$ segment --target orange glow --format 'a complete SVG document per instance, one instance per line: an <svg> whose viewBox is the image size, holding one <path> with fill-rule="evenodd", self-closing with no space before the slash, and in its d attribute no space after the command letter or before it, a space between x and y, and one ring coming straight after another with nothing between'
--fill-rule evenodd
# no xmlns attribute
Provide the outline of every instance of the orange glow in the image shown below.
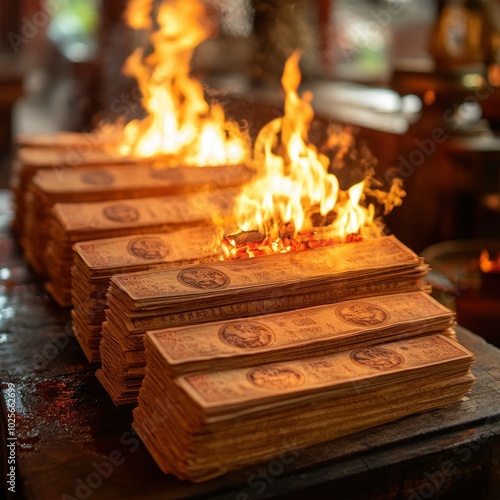
<svg viewBox="0 0 500 500"><path fill-rule="evenodd" d="M370 179L365 179L353 185L345 191L340 188L338 178L329 172L330 160L309 142L308 133L314 114L311 104L312 96L309 92L299 96L298 89L300 84L299 53L295 52L287 61L283 72L282 85L285 91L284 116L269 122L260 132L255 143L254 160L259 175L250 183L245 185L235 204L235 218L240 232L251 232L262 236L262 240L243 244L245 257L277 252L293 251L325 244L349 241L380 235L381 229L374 221L375 210L373 205L366 203L365 190L369 189ZM231 237L226 237L224 244L225 259L239 258L243 246ZM341 152L353 144L352 134L339 134L326 140L327 144L338 144ZM401 190L391 189L391 194L385 193L384 203L392 209L404 194L400 184L395 183ZM371 191L371 195L382 199L380 192Z"/></svg>
<svg viewBox="0 0 500 500"><path fill-rule="evenodd" d="M429 106L435 103L436 97L435 92L431 90L427 90L424 94L423 99L424 103L428 106Z"/></svg>
<svg viewBox="0 0 500 500"><path fill-rule="evenodd" d="M201 83L190 76L190 64L195 48L209 36L211 28L207 23L207 15L201 0L182 1L178 0L163 1L160 5L155 29L151 20L152 0L130 0L125 16L126 23L134 29L148 30L153 52L146 55L143 48L137 48L126 61L122 73L136 79L142 95L142 104L146 112L146 118L132 120L124 126L122 143L119 147L119 154L141 157L172 156L186 164L199 166L243 163L247 161L248 153L247 141L237 124L226 120L222 106L207 104Z"/></svg>
<svg viewBox="0 0 500 500"><path fill-rule="evenodd" d="M481 253L479 259L479 264L480 268L483 273L500 273L500 252L494 259L490 259L489 253L485 248Z"/></svg>
<svg viewBox="0 0 500 500"><path fill-rule="evenodd" d="M488 68L488 82L492 85L496 87L500 87L500 65L496 63L492 63Z"/></svg>

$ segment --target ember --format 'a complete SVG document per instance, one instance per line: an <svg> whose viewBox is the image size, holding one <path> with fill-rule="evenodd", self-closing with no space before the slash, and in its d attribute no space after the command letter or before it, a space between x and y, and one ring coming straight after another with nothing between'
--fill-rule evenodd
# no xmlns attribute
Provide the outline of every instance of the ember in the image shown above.
<svg viewBox="0 0 500 500"><path fill-rule="evenodd" d="M137 48L127 60L123 69L125 75L136 78L142 95L142 104L146 112L146 117L129 121L121 132L123 139L117 150L120 155L141 157L172 156L188 165L204 166L245 163L249 154L245 136L236 123L227 121L222 107L216 104L210 105L205 101L202 84L190 76L190 64L195 48L210 36L214 29L207 21L207 15L201 0L184 1L176 0L161 3L154 28L151 17L154 2L133 0L129 2L126 13L126 22L132 29L149 31L153 52L145 56L144 48Z"/></svg>
<svg viewBox="0 0 500 500"><path fill-rule="evenodd" d="M310 93L298 94L300 82L299 53L295 51L285 64L282 81L285 92L284 116L268 123L260 132L256 140L254 151L255 168L259 174L251 183L245 185L235 204L235 218L240 232L225 237L222 244L225 259L245 258L274 253L294 251L381 236L383 227L376 219L375 205L367 200L373 200L386 214L401 203L401 198L405 195L399 180L395 180L388 193L376 188L370 170L363 171L363 178L345 190L341 189L339 179L328 170L341 161L343 156L354 144L353 136L347 129L337 130L327 138L325 146L320 152L309 140L309 128L315 114L310 103L313 97ZM323 151L336 148L336 152L330 159Z"/></svg>
<svg viewBox="0 0 500 500"><path fill-rule="evenodd" d="M245 258L251 258L263 255L269 255L275 253L282 253L298 251L333 245L342 241L329 237L325 234L321 227L317 231L305 233L297 233L296 237L288 236L283 236L274 240L258 231L249 231L225 236L222 240L221 245L223 253L222 260L229 260ZM351 242L362 241L363 237L358 234L350 234L345 237L344 242L349 243Z"/></svg>
<svg viewBox="0 0 500 500"><path fill-rule="evenodd" d="M491 259L488 251L485 248L481 253L479 259L479 264L480 268L483 273L493 273L500 274L500 251L495 258Z"/></svg>

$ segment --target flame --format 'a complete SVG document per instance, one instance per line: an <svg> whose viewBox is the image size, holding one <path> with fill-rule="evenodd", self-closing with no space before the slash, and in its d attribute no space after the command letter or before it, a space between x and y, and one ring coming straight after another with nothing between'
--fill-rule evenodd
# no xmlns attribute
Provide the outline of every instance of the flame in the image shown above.
<svg viewBox="0 0 500 500"><path fill-rule="evenodd" d="M240 231L258 231L263 237L262 243L245 244L247 257L264 253L283 252L311 247L311 235L318 235L315 241L326 242L353 240L353 234L362 237L371 235L373 231L375 210L373 205L364 206L360 203L365 200L365 191L370 185L369 179L362 180L344 191L340 188L338 177L328 171L331 161L309 141L308 133L314 114L311 104L312 97L311 93L298 94L301 77L299 67L300 52L294 52L285 65L282 80L285 96L284 116L271 121L260 131L255 144L254 157L259 175L244 187L235 204L235 218ZM229 237L226 241L225 258L233 258L241 247ZM345 151L351 144L353 136L347 135L344 144L339 144L341 151ZM338 144L341 134L328 138L327 144Z"/></svg>
<svg viewBox="0 0 500 500"><path fill-rule="evenodd" d="M123 73L136 79L142 95L142 104L146 112L146 117L128 122L123 131L123 141L119 148L119 154L141 157L174 156L191 165L214 165L243 163L247 160L248 152L247 142L244 135L235 123L226 120L223 109L218 105L210 105L205 101L202 84L190 76L190 64L195 48L210 36L211 27L206 23L207 15L201 0L182 1L178 0L163 1L160 5L155 28L152 19L153 0L129 0L125 16L126 23L135 30L149 30L153 53L146 55L143 48L137 48L125 62Z"/></svg>
<svg viewBox="0 0 500 500"><path fill-rule="evenodd" d="M152 26L151 16L150 16L153 4L153 0L129 0L124 13L124 19L126 24L135 30L149 30Z"/></svg>
<svg viewBox="0 0 500 500"><path fill-rule="evenodd" d="M500 273L500 253L497 254L496 258L490 259L489 252L485 249L483 249L480 255L479 260L479 264L480 268L483 273Z"/></svg>

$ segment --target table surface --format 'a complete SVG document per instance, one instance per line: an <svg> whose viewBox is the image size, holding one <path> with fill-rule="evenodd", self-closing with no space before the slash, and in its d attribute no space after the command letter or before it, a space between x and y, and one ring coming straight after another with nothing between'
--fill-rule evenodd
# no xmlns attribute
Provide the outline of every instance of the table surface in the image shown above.
<svg viewBox="0 0 500 500"><path fill-rule="evenodd" d="M15 385L16 407L16 497L30 499L119 498L150 499L195 497L229 499L265 498L274 497L299 498L312 494L319 498L379 499L394 498L500 498L500 351L464 329L458 328L459 339L476 354L477 359L474 369L476 384L469 400L445 408L413 416L287 455L281 463L271 462L250 467L202 484L193 484L162 474L144 447L131 432L131 408L116 409L95 377L96 366L88 363L71 333L69 311L59 308L45 293L41 284L25 264L15 240L8 232L11 216L7 194L0 195L0 381L2 385L2 439L5 439L5 396L9 383ZM6 444L4 440L1 453L5 458ZM102 463L114 459L114 467Z"/></svg>

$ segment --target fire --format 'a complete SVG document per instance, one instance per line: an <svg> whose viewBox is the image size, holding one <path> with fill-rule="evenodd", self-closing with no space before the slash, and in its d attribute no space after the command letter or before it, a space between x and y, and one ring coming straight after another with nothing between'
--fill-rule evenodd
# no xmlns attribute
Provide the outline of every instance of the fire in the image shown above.
<svg viewBox="0 0 500 500"><path fill-rule="evenodd" d="M211 27L206 21L208 17L202 2L198 0L183 1L179 0L169 0L161 2L155 26L151 20L153 0L130 0L125 16L126 23L135 30L148 30L154 51L146 56L143 48L137 48L126 61L123 70L124 74L135 78L141 91L143 106L146 112L145 118L129 121L123 131L123 141L119 148L119 154L141 157L174 156L187 164L200 166L244 163L247 159L248 153L247 141L237 124L226 120L222 106L207 104L201 83L190 76L190 64L195 48L210 36Z"/></svg>
<svg viewBox="0 0 500 500"><path fill-rule="evenodd" d="M483 249L480 255L479 260L479 264L480 268L483 273L500 273L500 253L497 254L496 258L490 259L489 252L485 249Z"/></svg>
<svg viewBox="0 0 500 500"><path fill-rule="evenodd" d="M308 133L314 114L311 104L312 93L297 94L301 78L299 67L300 54L296 51L286 62L282 78L282 85L285 91L284 116L271 121L260 132L255 143L254 160L258 174L254 181L246 185L235 203L235 217L240 233L225 237L223 244L226 259L248 257L277 252L294 251L321 245L350 241L380 235L380 227L375 222L375 207L366 201L368 194L386 205L386 212L399 203L403 192L400 184L395 183L389 194L370 189L371 181L368 176L345 190L341 190L338 178L328 171L332 161L309 141ZM352 135L337 134L327 140L327 146L337 145L339 150L345 152L352 144ZM251 234L250 242L245 239L244 234Z"/></svg>

